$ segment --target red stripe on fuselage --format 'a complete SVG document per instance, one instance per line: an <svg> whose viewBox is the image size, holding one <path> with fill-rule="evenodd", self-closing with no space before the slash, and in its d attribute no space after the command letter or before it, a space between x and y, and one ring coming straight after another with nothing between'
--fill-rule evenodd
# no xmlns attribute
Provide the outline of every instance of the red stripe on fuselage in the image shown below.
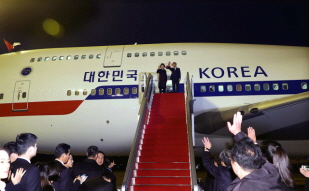
<svg viewBox="0 0 309 191"><path fill-rule="evenodd" d="M84 100L75 100L73 101L59 101L39 102L28 102L28 110L14 111L12 109L12 103L2 104L0 104L0 117L21 116L30 116L51 115L64 115L69 114L75 111L80 105Z"/></svg>

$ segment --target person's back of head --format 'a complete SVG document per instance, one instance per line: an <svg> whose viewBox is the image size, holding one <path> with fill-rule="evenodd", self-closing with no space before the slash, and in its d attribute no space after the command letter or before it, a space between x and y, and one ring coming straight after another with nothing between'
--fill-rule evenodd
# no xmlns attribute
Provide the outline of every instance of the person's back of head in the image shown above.
<svg viewBox="0 0 309 191"><path fill-rule="evenodd" d="M261 147L262 152L268 161L268 162L273 163L273 164L278 170L281 177L281 181L285 184L290 187L294 187L294 182L292 178L291 173L289 169L289 159L287 154L283 148L282 148L281 144L275 141L269 140L262 142Z"/></svg>
<svg viewBox="0 0 309 191"><path fill-rule="evenodd" d="M28 150L30 153L28 153L28 154L30 158L36 155L37 150L36 146L37 140L37 136L31 133L21 133L23 134L19 134L16 138L16 149L19 156L22 155L27 154ZM32 150L29 150L30 149Z"/></svg>
<svg viewBox="0 0 309 191"><path fill-rule="evenodd" d="M16 147L16 143L14 141L10 141L12 142L9 142L4 145L4 149L8 152L10 159L11 164L13 162L17 159L18 155Z"/></svg>
<svg viewBox="0 0 309 191"><path fill-rule="evenodd" d="M239 173L235 171L235 164L233 167L233 163L238 162L236 163L240 166L241 170L248 174L255 170L260 168L264 163L262 153L259 147L255 145L251 139L247 137L239 141L235 143L235 144L232 149L232 159L231 163L234 171L236 175L240 178Z"/></svg>
<svg viewBox="0 0 309 191"><path fill-rule="evenodd" d="M97 158L98 152L99 150L97 146L89 146L87 150L87 157L95 160Z"/></svg>
<svg viewBox="0 0 309 191"><path fill-rule="evenodd" d="M219 155L219 157L226 167L227 166L231 166L231 154L232 156L231 150L224 149Z"/></svg>
<svg viewBox="0 0 309 191"><path fill-rule="evenodd" d="M34 165L37 166L39 168L40 174L41 188L43 188L46 186L52 184L50 183L59 180L60 176L60 167L58 163L54 161L50 161L52 162L38 162Z"/></svg>
<svg viewBox="0 0 309 191"><path fill-rule="evenodd" d="M60 177L60 173L61 169L59 165L60 164L54 161L51 161L47 163L49 171L48 172L48 181L53 182L57 181Z"/></svg>
<svg viewBox="0 0 309 191"><path fill-rule="evenodd" d="M67 163L69 159L70 153L70 145L69 145L65 143L62 143L58 144L55 150L55 158L62 161L63 163Z"/></svg>

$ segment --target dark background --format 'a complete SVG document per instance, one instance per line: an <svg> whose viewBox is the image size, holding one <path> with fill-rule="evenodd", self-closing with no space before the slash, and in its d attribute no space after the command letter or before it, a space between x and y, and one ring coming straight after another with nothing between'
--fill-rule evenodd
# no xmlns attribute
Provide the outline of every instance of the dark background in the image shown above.
<svg viewBox="0 0 309 191"><path fill-rule="evenodd" d="M33 49L66 47L117 45L137 44L184 42L246 43L251 44L265 44L299 46L309 46L309 36L308 1L300 1L296 0L290 1L226 1L193 0L189 1L169 0L160 1L156 0L132 0L128 1L122 0L37 0L0 0L0 37L4 38L11 43L19 42L23 45L17 49ZM56 21L62 25L62 33L57 36L51 36L43 30L42 24L47 17ZM0 54L8 52L4 44L0 46Z"/></svg>

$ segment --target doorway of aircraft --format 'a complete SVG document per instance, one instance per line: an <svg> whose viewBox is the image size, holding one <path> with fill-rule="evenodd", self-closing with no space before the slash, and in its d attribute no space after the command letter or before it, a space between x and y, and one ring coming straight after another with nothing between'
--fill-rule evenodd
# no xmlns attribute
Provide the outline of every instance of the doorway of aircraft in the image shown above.
<svg viewBox="0 0 309 191"><path fill-rule="evenodd" d="M26 81L17 81L15 84L14 92L13 97L12 110L15 111L27 111L28 109L28 103L29 91L31 82L28 80Z"/></svg>
<svg viewBox="0 0 309 191"><path fill-rule="evenodd" d="M123 45L121 46L111 46L107 47L104 62L104 67L120 67L122 63L122 56L124 47Z"/></svg>

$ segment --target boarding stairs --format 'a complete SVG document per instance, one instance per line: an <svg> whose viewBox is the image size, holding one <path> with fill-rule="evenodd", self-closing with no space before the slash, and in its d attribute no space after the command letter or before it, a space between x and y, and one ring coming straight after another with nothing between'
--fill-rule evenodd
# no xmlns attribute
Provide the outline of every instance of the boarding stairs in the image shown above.
<svg viewBox="0 0 309 191"><path fill-rule="evenodd" d="M130 155L122 187L122 191L165 191L169 190L186 191L198 191L199 188L196 181L195 163L194 158L191 122L192 113L190 108L192 97L190 94L191 90L190 80L188 80L184 88L190 90L183 93L154 94L154 86L151 74L149 74L143 100L141 105L139 122Z"/></svg>

